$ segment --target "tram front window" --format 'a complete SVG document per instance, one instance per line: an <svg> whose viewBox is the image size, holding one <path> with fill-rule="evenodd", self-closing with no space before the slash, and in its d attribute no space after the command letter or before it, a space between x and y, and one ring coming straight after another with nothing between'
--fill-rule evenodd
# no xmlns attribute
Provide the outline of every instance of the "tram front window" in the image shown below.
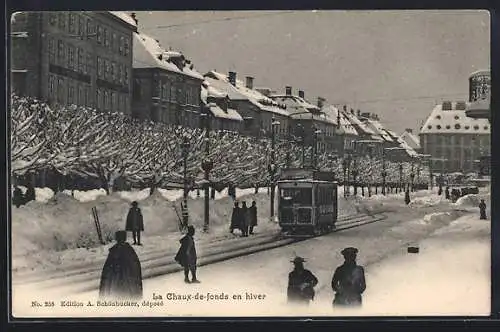
<svg viewBox="0 0 500 332"><path fill-rule="evenodd" d="M288 188L286 189L281 189L280 193L281 205L285 207L286 206L291 206L295 204L306 206L312 206L312 192L311 188Z"/></svg>

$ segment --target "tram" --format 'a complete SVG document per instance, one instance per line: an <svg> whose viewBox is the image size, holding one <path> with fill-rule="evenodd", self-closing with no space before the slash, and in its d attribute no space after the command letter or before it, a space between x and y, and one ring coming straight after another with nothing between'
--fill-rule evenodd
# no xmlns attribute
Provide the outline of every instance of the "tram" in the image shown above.
<svg viewBox="0 0 500 332"><path fill-rule="evenodd" d="M319 171L310 169L284 169L277 184L278 188L278 218L280 227L285 235L320 235L333 231L337 220L338 210L337 192L338 186L335 180L332 172Z"/></svg>

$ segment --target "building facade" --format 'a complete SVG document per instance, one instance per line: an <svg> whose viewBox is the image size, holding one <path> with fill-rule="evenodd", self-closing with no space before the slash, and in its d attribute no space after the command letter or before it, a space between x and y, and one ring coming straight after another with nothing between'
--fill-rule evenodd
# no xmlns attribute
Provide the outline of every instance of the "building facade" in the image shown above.
<svg viewBox="0 0 500 332"><path fill-rule="evenodd" d="M88 12L76 11L62 12L21 12L13 15L11 30L11 76L13 92L46 100L50 104L73 104L90 107L105 111L118 111L127 114L131 114L132 33L138 29L133 17L121 12Z"/></svg>
<svg viewBox="0 0 500 332"><path fill-rule="evenodd" d="M432 167L434 172L442 173L459 172L471 172L477 169L475 162L482 156L490 154L490 125L487 119L478 119L467 117L465 113L466 107L466 102L454 102L446 101L441 104L436 105L422 127L420 134L420 144L423 154L428 154L432 156Z"/></svg>
<svg viewBox="0 0 500 332"><path fill-rule="evenodd" d="M134 33L133 44L134 55L133 64L133 92L132 113L133 117L137 118L190 127L200 127L200 111L201 103L200 98L203 79L202 75L195 71L193 64L180 53L163 49L158 41L151 37L141 33Z"/></svg>
<svg viewBox="0 0 500 332"><path fill-rule="evenodd" d="M236 110L229 107L230 103L230 100L227 94L223 93L212 87L205 81L202 85L201 95L202 107L204 110L208 110L209 121L210 121L208 128L211 130L222 131L229 131L239 133L243 127L243 119L240 114Z"/></svg>
<svg viewBox="0 0 500 332"><path fill-rule="evenodd" d="M273 129L277 138L288 139L290 123L290 119L285 105L276 102L259 92L253 88L253 77L247 76L244 83L236 78L237 72L229 72L227 76L215 71L210 71L204 75L207 82L213 87L227 95L230 101L229 108L237 110L243 119L242 130L241 132L246 135L256 137L270 137ZM273 126L273 118L276 124Z"/></svg>

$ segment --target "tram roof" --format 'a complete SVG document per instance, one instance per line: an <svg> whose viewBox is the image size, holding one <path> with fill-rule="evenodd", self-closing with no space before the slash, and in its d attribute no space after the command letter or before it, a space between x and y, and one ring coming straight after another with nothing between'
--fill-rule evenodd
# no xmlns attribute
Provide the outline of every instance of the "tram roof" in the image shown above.
<svg viewBox="0 0 500 332"><path fill-rule="evenodd" d="M314 180L310 178L308 179L293 179L279 180L278 183L298 183L296 182L305 183L309 183L328 184L338 184L338 181L332 181Z"/></svg>

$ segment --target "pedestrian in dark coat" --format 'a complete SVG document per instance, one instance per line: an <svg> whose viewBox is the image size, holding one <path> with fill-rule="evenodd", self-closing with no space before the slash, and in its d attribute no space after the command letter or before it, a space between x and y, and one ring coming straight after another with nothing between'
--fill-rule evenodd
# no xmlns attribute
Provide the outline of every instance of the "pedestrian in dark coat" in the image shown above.
<svg viewBox="0 0 500 332"><path fill-rule="evenodd" d="M249 225L250 224L249 219L249 210L246 204L246 202L243 202L242 205L240 212L241 213L240 217L241 221L241 226L242 236L244 237L248 237Z"/></svg>
<svg viewBox="0 0 500 332"><path fill-rule="evenodd" d="M115 235L117 243L109 249L109 253L102 270L99 291L99 296L102 298L108 297L119 298L127 298L140 299L143 295L142 274L140 261L135 251L126 241L127 234L126 231L117 231Z"/></svg>
<svg viewBox="0 0 500 332"><path fill-rule="evenodd" d="M345 260L344 264L338 267L335 271L333 276L331 285L335 295L333 302L333 306L361 306L362 302L361 294L365 291L366 287L364 271L363 267L356 265L356 257L358 250L357 248L349 247L342 250L342 254Z"/></svg>
<svg viewBox="0 0 500 332"><path fill-rule="evenodd" d="M188 233L180 240L181 246L175 258L175 259L184 269L185 283L200 283L196 276L196 272L197 256L194 239L195 229L191 224L188 228ZM192 278L191 282L189 279L189 272L191 272Z"/></svg>
<svg viewBox="0 0 500 332"><path fill-rule="evenodd" d="M240 226L241 220L241 210L239 206L239 202L235 201L231 217L230 232L233 233L234 231L234 229L241 229L241 224Z"/></svg>
<svg viewBox="0 0 500 332"><path fill-rule="evenodd" d="M479 205L480 214L480 218L481 220L485 220L487 219L486 214L486 205L484 199L481 199L481 201Z"/></svg>
<svg viewBox="0 0 500 332"><path fill-rule="evenodd" d="M16 208L19 208L24 203L24 199L23 194L20 188L16 186L13 193L12 200L14 206L15 204Z"/></svg>
<svg viewBox="0 0 500 332"><path fill-rule="evenodd" d="M448 201L450 198L450 191L448 185L445 190L445 197Z"/></svg>
<svg viewBox="0 0 500 332"><path fill-rule="evenodd" d="M142 245L141 240L141 231L144 231L144 227L143 218L141 210L138 206L138 202L134 201L130 204L132 205L128 213L126 223L126 231L131 231L133 235L134 245Z"/></svg>
<svg viewBox="0 0 500 332"><path fill-rule="evenodd" d="M315 293L314 288L317 284L319 280L310 271L304 268L303 263L306 261L301 257L297 257L291 262L294 263L294 270L289 273L287 292L287 298L289 303L302 304L309 304L311 300L314 300Z"/></svg>
<svg viewBox="0 0 500 332"><path fill-rule="evenodd" d="M254 234L254 232L253 231L255 226L257 226L257 209L256 202L252 200L252 204L250 208L248 213L249 215L249 234Z"/></svg>
<svg viewBox="0 0 500 332"><path fill-rule="evenodd" d="M31 201L37 200L36 199L36 195L35 190L32 184L30 182L27 187L27 190L25 194L24 195L24 202L25 204Z"/></svg>

